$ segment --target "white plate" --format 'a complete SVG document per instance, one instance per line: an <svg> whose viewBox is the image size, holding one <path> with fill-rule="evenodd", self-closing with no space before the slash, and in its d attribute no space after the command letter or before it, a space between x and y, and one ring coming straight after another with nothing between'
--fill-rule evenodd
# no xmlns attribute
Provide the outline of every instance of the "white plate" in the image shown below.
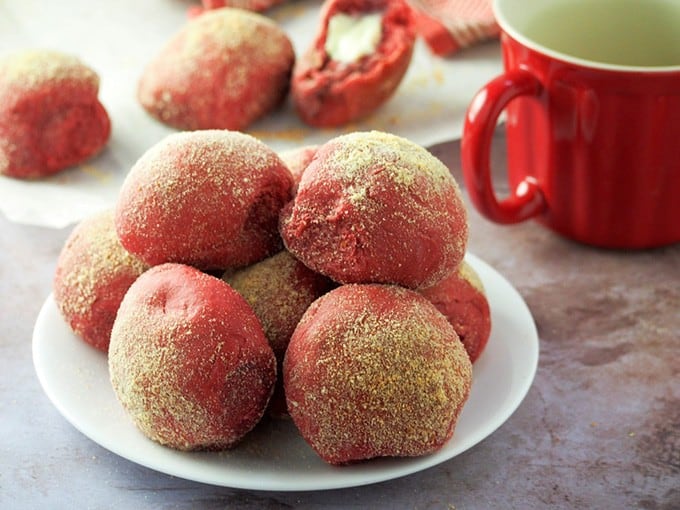
<svg viewBox="0 0 680 510"><path fill-rule="evenodd" d="M426 469L456 456L483 440L507 420L525 396L534 378L538 360L538 337L532 317L524 301L512 285L490 266L475 256L468 255L467 260L479 274L485 286L492 313L492 333L485 351L475 364L471 394L460 416L453 438L438 453L418 458L373 460L351 466L333 467L323 462L301 438L290 420L272 421L259 425L236 449L218 453L189 453L172 450L149 440L138 431L117 401L109 381L106 356L74 336L59 314L52 296L45 301L36 322L33 337L33 358L38 377L47 395L64 417L85 435L105 448L127 459L158 471L191 480L222 486L260 490L296 491L329 489L364 485L396 478Z"/></svg>

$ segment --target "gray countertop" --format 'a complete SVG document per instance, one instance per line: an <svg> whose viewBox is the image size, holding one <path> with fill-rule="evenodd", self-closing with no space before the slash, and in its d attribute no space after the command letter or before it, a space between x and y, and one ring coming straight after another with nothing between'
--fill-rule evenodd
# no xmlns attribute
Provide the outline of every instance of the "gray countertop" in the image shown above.
<svg viewBox="0 0 680 510"><path fill-rule="evenodd" d="M319 492L257 492L209 486L158 473L116 456L82 435L61 416L40 388L31 360L31 335L36 316L50 289L56 259L70 229L56 230L18 225L0 217L0 441L0 509L66 508L270 509L287 508L528 509L541 508L580 508L668 510L680 507L680 245L640 252L606 251L569 242L533 223L507 227L491 224L471 210L470 250L491 264L521 292L533 314L539 332L541 353L536 379L522 405L500 429L472 449L438 466L404 478L365 487ZM448 164L461 184L458 142L436 145L432 151ZM502 169L503 149L501 136L494 142L494 169Z"/></svg>

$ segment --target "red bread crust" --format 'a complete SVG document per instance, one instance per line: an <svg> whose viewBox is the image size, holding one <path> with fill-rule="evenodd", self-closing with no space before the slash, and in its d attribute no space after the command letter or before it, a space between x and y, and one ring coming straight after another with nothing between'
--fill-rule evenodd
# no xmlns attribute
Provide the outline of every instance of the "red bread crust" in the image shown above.
<svg viewBox="0 0 680 510"><path fill-rule="evenodd" d="M422 147L394 135L376 132L358 132L332 139L319 148L315 157L304 172L296 197L282 211L279 229L285 245L290 252L309 267L341 283L391 283L413 288L431 286L453 271L464 257L468 234L467 214L458 186L446 167Z"/></svg>
<svg viewBox="0 0 680 510"><path fill-rule="evenodd" d="M261 15L239 9L223 8L209 11L190 20L165 46L144 70L137 91L138 100L150 114L163 123L183 130L214 129L243 130L257 119L279 106L287 95L290 76L295 56L290 40L280 27L271 20Z"/></svg>
<svg viewBox="0 0 680 510"><path fill-rule="evenodd" d="M285 250L273 256L246 268L224 275L223 279L242 295L252 308L262 325L266 337L275 354L280 369L291 337L299 321L311 303L334 286L333 282L322 275L311 270ZM279 379L269 407L269 413L277 417L287 414L281 376Z"/></svg>
<svg viewBox="0 0 680 510"><path fill-rule="evenodd" d="M76 226L68 238L59 255L53 281L54 299L61 313L73 331L86 342L104 352L108 351L111 331L116 314L123 298L130 285L149 267L140 260L126 251L119 242L114 226L113 210L108 210L86 219Z"/></svg>
<svg viewBox="0 0 680 510"><path fill-rule="evenodd" d="M291 85L292 98L298 114L304 122L313 126L324 127L340 126L369 115L391 97L400 83L410 63L415 39L415 26L411 10L405 1L398 0L328 0L322 7L320 29L312 45L295 65ZM348 64L332 60L324 49L330 18L339 13L356 14L367 14L384 10L382 25L383 33L375 53Z"/></svg>
<svg viewBox="0 0 680 510"><path fill-rule="evenodd" d="M225 7L239 8L257 12L261 12L283 3L284 0L202 0L202 4L205 9L215 9Z"/></svg>
<svg viewBox="0 0 680 510"><path fill-rule="evenodd" d="M19 53L0 59L0 174L16 178L31 179L49 176L86 160L100 152L109 139L111 128L108 114L98 99L99 78L95 72L73 56L47 50L34 50Z"/></svg>
<svg viewBox="0 0 680 510"><path fill-rule="evenodd" d="M277 358L282 361L291 336L300 319L311 303L334 286L333 282L324 276L311 270L284 250L273 256L247 267L224 275L222 279L242 295L251 306L262 324L265 334Z"/></svg>
<svg viewBox="0 0 680 510"><path fill-rule="evenodd" d="M292 178L287 168L272 149L249 135L230 131L207 130L203 131L177 133L169 136L150 149L132 168L122 186L116 206L116 229L124 247L151 265L167 262L185 263L205 270L234 268L249 265L277 252L282 248L277 226L280 208L291 199Z"/></svg>
<svg viewBox="0 0 680 510"><path fill-rule="evenodd" d="M468 263L462 262L459 268L434 286L419 290L448 319L456 331L473 363L479 358L485 348L489 338L491 329L491 319L489 306L482 283L475 271Z"/></svg>
<svg viewBox="0 0 680 510"><path fill-rule="evenodd" d="M224 282L190 267L177 264L164 264L150 269L131 286L122 303L112 331L109 358L111 381L117 397L139 429L148 437L164 445L181 450L217 450L231 447L256 425L262 416L271 394L276 376L275 357L265 338L258 320L243 298Z"/></svg>
<svg viewBox="0 0 680 510"><path fill-rule="evenodd" d="M451 437L459 414L469 394L472 374L470 361L453 328L431 303L415 292L395 286L375 285L344 285L324 295L311 305L293 334L284 361L284 382L289 412L304 439L327 463L340 464L383 456L420 456L439 450Z"/></svg>
<svg viewBox="0 0 680 510"><path fill-rule="evenodd" d="M296 193L303 173L315 155L318 149L319 145L310 145L292 149L279 153L279 155L291 173L294 183L293 188L293 192Z"/></svg>

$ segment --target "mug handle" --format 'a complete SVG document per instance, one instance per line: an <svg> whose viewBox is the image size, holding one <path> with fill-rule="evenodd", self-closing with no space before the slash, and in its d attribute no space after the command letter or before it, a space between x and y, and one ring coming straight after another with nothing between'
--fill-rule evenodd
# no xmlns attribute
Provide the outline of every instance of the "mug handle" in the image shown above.
<svg viewBox="0 0 680 510"><path fill-rule="evenodd" d="M490 171L490 152L492 137L500 115L510 101L521 95L538 95L542 89L541 83L534 75L524 70L511 70L496 78L483 87L475 96L470 104L465 118L461 146L462 168L466 185L472 201L478 210L490 220L503 224L517 223L541 214L547 206L544 196L535 178L528 175L507 198L499 201L494 191Z"/></svg>

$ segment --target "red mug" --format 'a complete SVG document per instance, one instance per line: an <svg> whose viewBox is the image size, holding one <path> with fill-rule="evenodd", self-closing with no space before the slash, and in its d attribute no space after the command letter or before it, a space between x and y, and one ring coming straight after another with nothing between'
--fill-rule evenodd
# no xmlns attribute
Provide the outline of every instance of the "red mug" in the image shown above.
<svg viewBox="0 0 680 510"><path fill-rule="evenodd" d="M500 26L504 73L484 86L475 96L467 111L462 139L462 164L465 183L474 206L490 220L506 225L533 218L560 234L584 243L608 248L645 248L666 245L680 241L680 3L676 0L512 0L494 0L494 12ZM489 163L492 136L501 113L505 112L509 196L499 199L492 186Z"/></svg>

